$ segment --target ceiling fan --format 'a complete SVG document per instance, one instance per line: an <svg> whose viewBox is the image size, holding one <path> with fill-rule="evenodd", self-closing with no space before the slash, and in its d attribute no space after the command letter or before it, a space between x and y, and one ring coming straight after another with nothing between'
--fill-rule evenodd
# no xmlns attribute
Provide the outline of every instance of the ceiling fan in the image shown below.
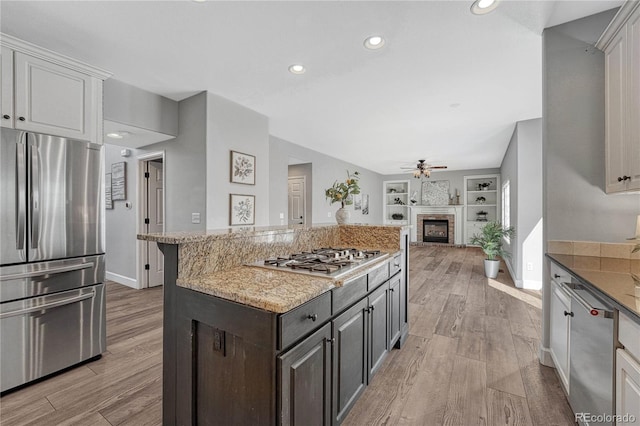
<svg viewBox="0 0 640 426"><path fill-rule="evenodd" d="M430 176L430 171L438 169L447 169L447 166L433 166L426 163L426 160L419 160L415 167L402 168L406 170L410 170L415 178L421 178L421 176L426 176L428 179Z"/></svg>

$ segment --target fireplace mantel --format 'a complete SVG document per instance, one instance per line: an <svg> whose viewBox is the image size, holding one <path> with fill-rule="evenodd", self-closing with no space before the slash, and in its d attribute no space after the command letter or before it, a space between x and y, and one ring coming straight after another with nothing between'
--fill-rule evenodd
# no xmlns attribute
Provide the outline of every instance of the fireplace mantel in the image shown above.
<svg viewBox="0 0 640 426"><path fill-rule="evenodd" d="M417 223L417 216L420 215L430 214L443 215L454 215L455 218L454 241L456 245L462 245L464 240L463 236L464 228L463 224L464 218L463 211L464 205L447 205L441 206L419 205L415 206L410 206L410 213L409 217L411 226L411 242L417 242L417 231L418 227L423 225Z"/></svg>

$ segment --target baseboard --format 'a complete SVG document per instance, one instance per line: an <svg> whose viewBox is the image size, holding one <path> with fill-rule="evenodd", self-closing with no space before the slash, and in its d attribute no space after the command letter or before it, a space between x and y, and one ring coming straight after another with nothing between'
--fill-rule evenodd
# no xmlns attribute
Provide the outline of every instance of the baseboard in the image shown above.
<svg viewBox="0 0 640 426"><path fill-rule="evenodd" d="M542 288L542 281L528 280L523 280L523 289L534 290L541 290Z"/></svg>
<svg viewBox="0 0 640 426"><path fill-rule="evenodd" d="M506 258L504 262L506 264L507 268L508 271L517 289L518 288L523 288L523 284L522 280L517 280L516 275L512 269L512 267L510 263Z"/></svg>
<svg viewBox="0 0 640 426"><path fill-rule="evenodd" d="M539 347L539 357L540 363L546 366L550 367L555 368L555 365L549 348L543 347L541 344Z"/></svg>
<svg viewBox="0 0 640 426"><path fill-rule="evenodd" d="M139 289L138 285L137 280L118 274L106 271L105 278L118 283L135 289Z"/></svg>

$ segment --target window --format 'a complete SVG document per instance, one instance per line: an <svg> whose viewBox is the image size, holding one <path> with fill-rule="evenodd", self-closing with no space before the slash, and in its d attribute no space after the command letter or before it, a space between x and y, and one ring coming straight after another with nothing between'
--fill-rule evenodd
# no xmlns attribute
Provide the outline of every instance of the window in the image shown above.
<svg viewBox="0 0 640 426"><path fill-rule="evenodd" d="M506 180L502 186L502 220L501 220L503 227L507 228L510 227L510 181ZM504 239L509 243L510 239L507 235Z"/></svg>

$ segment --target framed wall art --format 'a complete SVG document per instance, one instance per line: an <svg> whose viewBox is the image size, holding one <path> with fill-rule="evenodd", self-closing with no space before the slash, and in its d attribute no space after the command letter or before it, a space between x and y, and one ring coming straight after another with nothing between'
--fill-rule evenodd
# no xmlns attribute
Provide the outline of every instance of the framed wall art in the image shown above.
<svg viewBox="0 0 640 426"><path fill-rule="evenodd" d="M111 173L107 173L106 175L105 173L105 209L113 209L112 190L112 175Z"/></svg>
<svg viewBox="0 0 640 426"><path fill-rule="evenodd" d="M366 194L362 196L362 214L364 215L368 215L369 213L369 196L370 195Z"/></svg>
<svg viewBox="0 0 640 426"><path fill-rule="evenodd" d="M234 151L231 151L230 166L230 181L233 183L237 183L251 185L255 185L255 178L256 160L255 156Z"/></svg>
<svg viewBox="0 0 640 426"><path fill-rule="evenodd" d="M111 167L112 181L112 200L126 200L126 162L113 163Z"/></svg>
<svg viewBox="0 0 640 426"><path fill-rule="evenodd" d="M251 195L234 194L230 194L230 226L241 225L251 225L255 224L255 196Z"/></svg>

